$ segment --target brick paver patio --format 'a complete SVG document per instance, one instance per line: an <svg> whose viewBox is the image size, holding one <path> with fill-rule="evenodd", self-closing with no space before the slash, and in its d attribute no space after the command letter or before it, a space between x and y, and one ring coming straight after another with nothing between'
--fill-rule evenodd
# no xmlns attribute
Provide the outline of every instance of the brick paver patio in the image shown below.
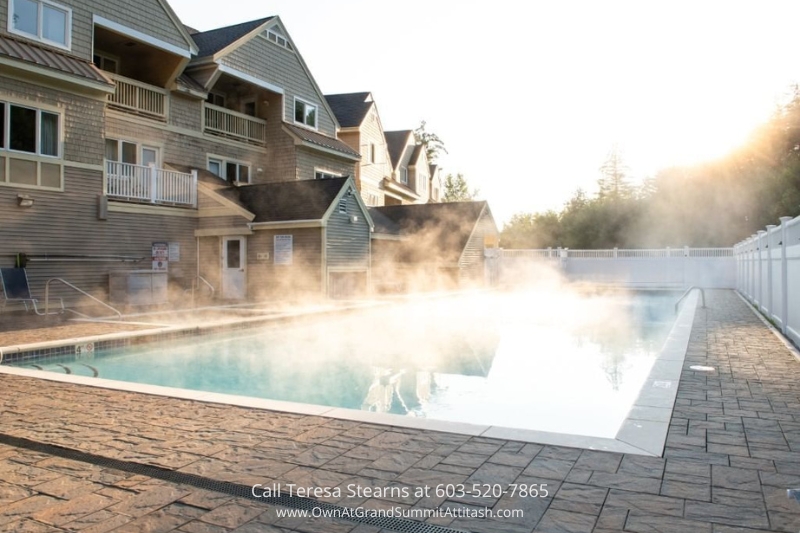
<svg viewBox="0 0 800 533"><path fill-rule="evenodd" d="M93 388L0 374L0 433L106 457L244 485L278 483L343 489L344 495L322 499L350 507L378 508L523 509L524 517L498 519L434 517L430 523L473 532L676 532L751 533L800 530L800 503L787 499L786 488L800 487L800 439L799 362L732 291L708 291L708 309L698 308L663 458L657 458L490 439L211 404ZM186 533L307 532L378 533L378 528L344 520L313 518L278 518L275 507L247 499L19 447L0 445L0 532L182 532ZM548 497L478 497L415 496L414 488L459 483L548 484ZM381 497L351 496L345 490L348 485L382 492ZM715 372L694 372L689 365L714 366ZM385 494L406 487L410 495Z"/></svg>

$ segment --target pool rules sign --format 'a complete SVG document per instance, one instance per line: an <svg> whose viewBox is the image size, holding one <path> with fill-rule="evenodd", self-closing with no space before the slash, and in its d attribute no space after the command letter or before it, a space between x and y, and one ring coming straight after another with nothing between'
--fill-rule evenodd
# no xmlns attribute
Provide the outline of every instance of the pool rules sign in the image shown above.
<svg viewBox="0 0 800 533"><path fill-rule="evenodd" d="M156 272L168 272L169 254L169 243L165 242L152 242L152 270Z"/></svg>

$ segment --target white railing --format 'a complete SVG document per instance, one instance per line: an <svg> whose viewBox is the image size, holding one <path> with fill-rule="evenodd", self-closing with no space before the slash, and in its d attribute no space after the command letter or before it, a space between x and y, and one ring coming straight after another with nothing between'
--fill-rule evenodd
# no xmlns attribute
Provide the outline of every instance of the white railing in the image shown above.
<svg viewBox="0 0 800 533"><path fill-rule="evenodd" d="M190 174L152 167L111 161L106 161L106 194L112 198L166 205L186 206L197 207L197 174L195 170Z"/></svg>
<svg viewBox="0 0 800 533"><path fill-rule="evenodd" d="M800 218L782 217L778 226L770 226L738 244L734 248L734 256L737 268L737 290L765 315L789 338L800 347Z"/></svg>
<svg viewBox="0 0 800 533"><path fill-rule="evenodd" d="M109 106L120 108L130 112L151 116L163 119L167 117L168 94L165 89L147 84L115 74L107 73L115 82L116 88L115 93L108 96Z"/></svg>
<svg viewBox="0 0 800 533"><path fill-rule="evenodd" d="M210 104L204 102L203 123L204 131L217 135L224 136L247 142L258 144L264 144L266 140L266 121L258 118Z"/></svg>

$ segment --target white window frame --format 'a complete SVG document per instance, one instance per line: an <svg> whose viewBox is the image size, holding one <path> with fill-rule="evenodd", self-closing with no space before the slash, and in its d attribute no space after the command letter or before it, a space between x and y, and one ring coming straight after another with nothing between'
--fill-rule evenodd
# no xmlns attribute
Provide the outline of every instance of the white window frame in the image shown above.
<svg viewBox="0 0 800 533"><path fill-rule="evenodd" d="M408 171L407 167L401 167L400 170L400 174L399 179L400 183L407 185L408 185Z"/></svg>
<svg viewBox="0 0 800 533"><path fill-rule="evenodd" d="M377 162L377 147L375 143L370 143L369 148L369 162L373 164Z"/></svg>
<svg viewBox="0 0 800 533"><path fill-rule="evenodd" d="M347 212L348 202L346 196L345 198L341 198L339 201L337 210L339 214L347 214Z"/></svg>
<svg viewBox="0 0 800 533"><path fill-rule="evenodd" d="M220 167L221 175L217 175L221 180L238 185L248 185L252 183L252 166L250 162L233 159L211 154L210 153L207 157L206 169L211 171L209 167L212 162L218 163ZM227 168L228 164L233 164L237 166L237 175L232 183L227 175ZM248 181L242 181L239 179L240 167L245 167L247 169Z"/></svg>
<svg viewBox="0 0 800 533"><path fill-rule="evenodd" d="M418 186L423 194L427 192L427 181L428 177L424 175L421 171L417 171L417 176Z"/></svg>
<svg viewBox="0 0 800 533"><path fill-rule="evenodd" d="M314 168L314 179L322 180L323 179L341 178L342 174L319 168Z"/></svg>
<svg viewBox="0 0 800 533"><path fill-rule="evenodd" d="M64 115L61 110L25 103L21 103L12 100L2 99L0 103L4 105L4 119L1 126L3 130L3 145L0 145L0 152L7 152L11 154L22 154L56 160L62 159L63 155L64 121ZM35 150L32 152L21 150L16 150L11 148L11 106L32 110L36 112ZM43 112L58 116L57 132L58 136L56 150L57 154L43 154L41 151L41 122Z"/></svg>
<svg viewBox="0 0 800 533"><path fill-rule="evenodd" d="M302 98L298 97L294 97L293 115L294 123L302 126L316 130L318 129L319 118L319 114L320 106ZM297 108L298 103L301 103L305 106L309 106L315 108L314 119L314 124L312 125L308 124L304 122L300 122L296 120ZM304 111L303 115L306 116L306 111L304 106Z"/></svg>
<svg viewBox="0 0 800 533"><path fill-rule="evenodd" d="M211 91L208 95L206 99L206 103L219 107L225 108L226 98L224 94L219 93ZM221 104L216 102L216 99L221 99Z"/></svg>
<svg viewBox="0 0 800 533"><path fill-rule="evenodd" d="M155 166L158 168L162 168L162 161L163 147L157 144L118 137L106 137L103 141L115 141L118 143L117 150L117 158L116 162L122 163L122 144L125 143L137 146L136 147L136 163L131 163L142 167L143 155L143 149L154 149L157 153ZM104 152L105 150L105 143L104 145Z"/></svg>
<svg viewBox="0 0 800 533"><path fill-rule="evenodd" d="M8 0L8 22L7 26L8 32L17 35L40 42L65 50L71 50L72 24L72 9L66 6L47 0L28 0L37 4L37 33L33 34L14 28L14 18L15 0ZM43 36L44 27L43 29L44 6L49 6L54 9L62 11L66 14L65 27L65 43L62 43L48 39Z"/></svg>
<svg viewBox="0 0 800 533"><path fill-rule="evenodd" d="M295 51L287 38L279 33L269 28L266 32L266 39L270 42L276 45L291 51Z"/></svg>
<svg viewBox="0 0 800 533"><path fill-rule="evenodd" d="M93 63L99 68L104 71L119 74L120 62L120 57L112 55L104 52L94 51L92 59ZM116 65L116 69L112 70L108 69L105 64L106 61L113 61ZM95 63L94 60L95 56L100 59L99 64Z"/></svg>
<svg viewBox="0 0 800 533"><path fill-rule="evenodd" d="M16 188L64 191L63 154L64 124L64 111L58 107L43 105L15 99L3 98L0 102L4 107L3 119L0 123L0 128L3 134L0 146L0 165L2 165L2 178L0 178L0 186L7 186ZM36 111L36 121L35 152L11 149L11 106L19 107ZM41 118L42 112L58 116L57 133L57 155L44 154L41 151ZM36 163L36 184L28 184L11 181L11 160L22 160ZM59 184L55 187L42 185L42 164L59 166Z"/></svg>

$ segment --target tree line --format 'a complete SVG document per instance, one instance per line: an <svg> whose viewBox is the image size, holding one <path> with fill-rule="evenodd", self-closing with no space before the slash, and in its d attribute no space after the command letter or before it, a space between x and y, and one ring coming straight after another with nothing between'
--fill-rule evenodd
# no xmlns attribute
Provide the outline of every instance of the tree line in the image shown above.
<svg viewBox="0 0 800 533"><path fill-rule="evenodd" d="M577 190L560 211L515 214L503 228L500 244L505 248L531 248L566 247L574 249L693 247L727 247L778 221L780 216L800 216L800 89L795 85L787 102L778 107L767 122L755 130L744 145L718 160L697 164L663 169L639 186L631 186L629 171L618 148L613 148L599 169L598 192L591 196L581 189Z"/></svg>

